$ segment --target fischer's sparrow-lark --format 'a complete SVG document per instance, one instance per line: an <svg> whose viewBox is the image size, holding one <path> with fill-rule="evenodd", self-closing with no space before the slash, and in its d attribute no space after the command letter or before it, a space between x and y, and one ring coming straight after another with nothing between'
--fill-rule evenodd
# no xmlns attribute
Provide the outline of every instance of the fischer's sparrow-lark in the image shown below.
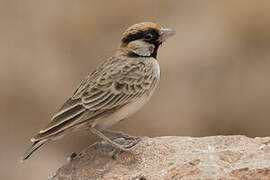
<svg viewBox="0 0 270 180"><path fill-rule="evenodd" d="M23 161L30 157L31 154L44 144L52 140L58 139L70 132L79 129L84 129L89 130L115 147L125 151L128 150L138 142L138 138L131 136L120 131L111 131L106 129L116 123L126 118L141 108L150 98L157 86L160 76L160 68L157 59L157 51L161 44L169 37L175 34L171 29L164 28L152 22L143 22L129 27L122 35L120 46L114 55L103 62L94 69L94 71L83 79L72 96L67 100L56 114L52 118L50 123L35 136L30 140L34 143L25 153L22 158ZM103 134L116 135L125 139L130 139L134 141L129 144L120 144Z"/></svg>

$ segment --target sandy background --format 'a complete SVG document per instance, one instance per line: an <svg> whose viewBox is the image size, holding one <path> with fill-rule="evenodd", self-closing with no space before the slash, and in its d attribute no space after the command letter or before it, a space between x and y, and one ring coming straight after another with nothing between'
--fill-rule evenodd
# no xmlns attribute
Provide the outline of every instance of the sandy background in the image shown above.
<svg viewBox="0 0 270 180"><path fill-rule="evenodd" d="M269 136L270 119L270 85L269 81L270 71L270 1L258 1L248 0L232 1L192 1L188 0L170 1L144 0L130 1L122 0L116 1L94 0L82 1L64 0L52 1L30 0L21 1L17 0L0 0L0 123L0 179L9 180L20 179L27 180L46 179L50 173L66 162L66 157L73 152L78 152L88 145L99 140L87 132L76 132L56 142L49 144L33 155L31 159L24 164L19 163L20 156L30 144L29 139L49 122L51 116L73 92L83 77L95 67L97 63L113 54L119 43L121 33L130 25L144 21L152 21L173 29L177 32L176 36L168 40L160 49L158 58L161 68L161 81L157 90L150 102L135 115L114 127L129 133L144 136L198 136L242 134L253 137L258 136Z"/></svg>

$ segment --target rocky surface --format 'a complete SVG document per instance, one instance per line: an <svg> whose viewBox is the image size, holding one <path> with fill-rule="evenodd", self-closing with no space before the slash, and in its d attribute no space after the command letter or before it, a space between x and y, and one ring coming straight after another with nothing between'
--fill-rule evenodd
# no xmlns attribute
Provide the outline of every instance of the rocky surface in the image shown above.
<svg viewBox="0 0 270 180"><path fill-rule="evenodd" d="M75 180L79 179L84 180L88 179L93 180L107 179L112 180L175 180L181 179L185 180L194 179L227 179L231 180L244 179L270 179L270 144L270 138L250 138L243 136L214 136L210 137L202 137L198 138L188 137L160 137L152 138L144 137L141 142L134 147L130 152L123 152L116 150L110 145L104 142L97 143L88 147L76 156L65 165L57 170L50 178L56 180ZM125 141L121 139L118 141Z"/></svg>

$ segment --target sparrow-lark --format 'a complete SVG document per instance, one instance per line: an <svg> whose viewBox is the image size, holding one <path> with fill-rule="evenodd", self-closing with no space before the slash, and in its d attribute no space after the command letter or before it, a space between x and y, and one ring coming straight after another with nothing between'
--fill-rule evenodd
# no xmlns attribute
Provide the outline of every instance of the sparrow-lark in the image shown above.
<svg viewBox="0 0 270 180"><path fill-rule="evenodd" d="M157 52L160 45L169 37L174 35L174 31L162 27L157 24L149 22L144 22L129 27L123 34L119 48L114 55L95 68L95 70L82 81L74 93L64 104L56 114L52 118L51 122L35 136L30 140L34 143L25 153L22 158L22 161L27 159L36 150L44 144L52 140L55 140L65 135L69 132L79 129L86 129L97 135L117 148L124 150L128 150L138 142L138 139L122 132L106 130L114 124L128 117L142 107L150 98L157 86L160 76L160 71L159 64L157 60ZM103 134L110 134L133 140L133 142L127 145L120 144Z"/></svg>

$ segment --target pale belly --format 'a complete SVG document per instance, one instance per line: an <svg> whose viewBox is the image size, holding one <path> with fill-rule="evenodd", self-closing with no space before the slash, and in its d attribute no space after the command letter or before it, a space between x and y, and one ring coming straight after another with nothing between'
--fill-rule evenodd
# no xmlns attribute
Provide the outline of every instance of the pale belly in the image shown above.
<svg viewBox="0 0 270 180"><path fill-rule="evenodd" d="M141 109L144 104L149 100L152 94L152 93L146 97L142 97L131 103L124 106L120 109L113 113L107 117L102 118L95 120L93 124L92 123L92 127L95 127L101 130L106 129L117 123L122 120L130 116L136 112L140 109Z"/></svg>

